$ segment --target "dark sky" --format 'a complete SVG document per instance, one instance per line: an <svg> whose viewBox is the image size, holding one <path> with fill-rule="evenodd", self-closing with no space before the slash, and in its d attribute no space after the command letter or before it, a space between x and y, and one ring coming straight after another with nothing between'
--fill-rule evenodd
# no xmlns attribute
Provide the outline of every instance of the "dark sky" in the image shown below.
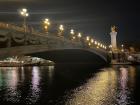
<svg viewBox="0 0 140 105"><path fill-rule="evenodd" d="M24 7L28 9L30 16L28 19L28 24L38 27L40 26L41 20L47 17L55 24L64 24L68 30L71 28L75 29L76 31L81 32L85 35L89 35L94 37L94 38L99 40L102 42L110 43L110 38L109 34L111 25L116 25L118 28L118 35L117 39L120 44L129 42L134 43L139 43L140 39L139 37L140 35L140 19L140 7L138 1L132 0L131 1L127 0L0 0L0 21L10 22L12 23L21 24L22 20L17 11L19 9Z"/></svg>

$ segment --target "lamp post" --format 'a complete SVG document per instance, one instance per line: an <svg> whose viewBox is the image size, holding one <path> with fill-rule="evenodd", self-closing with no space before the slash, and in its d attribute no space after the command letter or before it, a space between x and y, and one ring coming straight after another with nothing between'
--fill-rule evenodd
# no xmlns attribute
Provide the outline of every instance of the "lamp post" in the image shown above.
<svg viewBox="0 0 140 105"><path fill-rule="evenodd" d="M109 45L109 52L112 52L112 45Z"/></svg>
<svg viewBox="0 0 140 105"><path fill-rule="evenodd" d="M69 37L73 40L75 40L77 38L73 35L75 35L75 33L73 29L71 29L70 32L71 36Z"/></svg>
<svg viewBox="0 0 140 105"><path fill-rule="evenodd" d="M81 33L78 33L77 38L78 36L78 41L81 41L82 35Z"/></svg>
<svg viewBox="0 0 140 105"><path fill-rule="evenodd" d="M22 15L24 19L23 24L24 30L26 33L26 27L27 29L26 23L26 19L29 15L28 10L26 8L22 8L24 9L21 9L20 13L21 17Z"/></svg>
<svg viewBox="0 0 140 105"><path fill-rule="evenodd" d="M124 52L124 45L122 43L121 47L122 47L121 51Z"/></svg>
<svg viewBox="0 0 140 105"><path fill-rule="evenodd" d="M58 35L61 36L62 36L62 35L64 31L64 26L63 25L59 25L59 30Z"/></svg>
<svg viewBox="0 0 140 105"><path fill-rule="evenodd" d="M96 46L98 42L95 40L94 43Z"/></svg>
<svg viewBox="0 0 140 105"><path fill-rule="evenodd" d="M89 41L90 39L90 37L88 35L86 38L86 41Z"/></svg>
<svg viewBox="0 0 140 105"><path fill-rule="evenodd" d="M81 33L77 33L79 34L77 35L79 39L82 37Z"/></svg>
<svg viewBox="0 0 140 105"><path fill-rule="evenodd" d="M99 41L97 44L98 48L100 48L100 44L101 45Z"/></svg>
<svg viewBox="0 0 140 105"><path fill-rule="evenodd" d="M91 47L90 37L88 36L86 36L85 41L87 47Z"/></svg>
<svg viewBox="0 0 140 105"><path fill-rule="evenodd" d="M91 39L91 43L95 42L93 41L95 40Z"/></svg>
<svg viewBox="0 0 140 105"><path fill-rule="evenodd" d="M43 21L44 27L45 32L48 32L48 29L50 25L50 20L47 18Z"/></svg>

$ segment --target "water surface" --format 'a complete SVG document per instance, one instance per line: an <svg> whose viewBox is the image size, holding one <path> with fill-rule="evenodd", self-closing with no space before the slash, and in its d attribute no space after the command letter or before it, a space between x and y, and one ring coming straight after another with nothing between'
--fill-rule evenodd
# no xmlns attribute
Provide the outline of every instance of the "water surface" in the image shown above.
<svg viewBox="0 0 140 105"><path fill-rule="evenodd" d="M35 66L31 67L0 67L0 105L6 105L4 104L15 105L20 104L26 105L30 104L35 105L135 105L140 103L138 97L140 96L139 92L140 86L140 66L116 66L100 68L94 66L73 64L59 64L55 66L45 66L39 67Z"/></svg>

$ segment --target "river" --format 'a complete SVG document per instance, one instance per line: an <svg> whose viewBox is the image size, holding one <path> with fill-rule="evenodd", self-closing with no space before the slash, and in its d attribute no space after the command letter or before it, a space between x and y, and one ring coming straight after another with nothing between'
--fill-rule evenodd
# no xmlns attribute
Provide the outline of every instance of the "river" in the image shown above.
<svg viewBox="0 0 140 105"><path fill-rule="evenodd" d="M43 66L39 67L35 66L31 67L0 67L0 105L37 105L134 105L139 104L139 100L140 94L139 90L140 88L140 66L133 66L129 65L121 66L123 65L106 67L99 68L94 65L90 65L70 64L57 64L54 66Z"/></svg>

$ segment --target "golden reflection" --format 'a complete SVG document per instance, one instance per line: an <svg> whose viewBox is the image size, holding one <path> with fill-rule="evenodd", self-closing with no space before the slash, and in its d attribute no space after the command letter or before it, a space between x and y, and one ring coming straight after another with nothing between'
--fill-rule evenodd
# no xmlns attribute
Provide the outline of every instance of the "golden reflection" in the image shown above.
<svg viewBox="0 0 140 105"><path fill-rule="evenodd" d="M129 79L130 81L128 85L130 85L131 88L134 88L135 84L136 71L136 68L132 66L129 66L128 70L129 68Z"/></svg>
<svg viewBox="0 0 140 105"><path fill-rule="evenodd" d="M54 66L48 66L48 71L49 83L51 84L53 80L54 70Z"/></svg>
<svg viewBox="0 0 140 105"><path fill-rule="evenodd" d="M89 79L86 84L74 90L74 94L73 94L71 99L67 101L66 105L105 105L109 104L107 105L112 105L112 97L114 97L116 92L115 88L116 88L117 79L116 75L115 70L110 69L110 70L107 71L105 70L96 74L93 78Z"/></svg>
<svg viewBox="0 0 140 105"><path fill-rule="evenodd" d="M87 83L79 87L74 90L73 89L73 93L69 98L66 103L66 105L116 105L126 105L132 103L132 100L130 99L130 95L132 91L132 90L129 89L134 89L129 87L129 83L133 88L135 79L136 72L134 67L130 66L126 67L121 66L113 66L115 67L103 69L101 72L96 73L92 78L87 81Z"/></svg>

